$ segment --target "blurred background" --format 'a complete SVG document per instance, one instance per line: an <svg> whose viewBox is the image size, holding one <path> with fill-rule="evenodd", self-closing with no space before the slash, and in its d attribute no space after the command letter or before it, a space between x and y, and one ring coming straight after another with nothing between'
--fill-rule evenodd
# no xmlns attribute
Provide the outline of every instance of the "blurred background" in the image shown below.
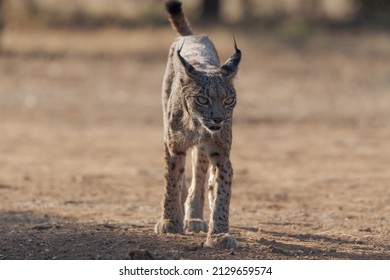
<svg viewBox="0 0 390 280"><path fill-rule="evenodd" d="M208 34L218 51L222 62L233 54L232 34L244 55L235 82L238 96L233 128L234 137L231 158L234 168L233 192L230 216L233 231L239 238L241 253L234 254L239 258L326 258L388 258L390 229L389 211L390 119L390 0L184 0L183 5L195 32ZM177 35L168 24L163 0L0 0L0 224L1 247L0 258L77 258L91 252L93 245L84 250L79 242L69 242L67 227L43 227L38 233L31 224L44 222L55 223L60 218L79 223L115 223L124 225L126 236L136 234L147 237L144 244L175 246L177 240L193 240L200 244L202 236L154 237L153 228L160 215L164 178L161 88L169 47ZM46 244L65 240L56 252L50 244L45 251L31 236L45 237L50 236ZM281 250L272 251L269 246L282 238ZM102 242L96 234L95 250L100 253ZM116 244L119 238L112 235L109 239ZM113 258L109 255L93 254L101 258ZM88 244L95 238L88 235ZM205 257L201 248L199 258Z"/></svg>
<svg viewBox="0 0 390 280"><path fill-rule="evenodd" d="M223 62L233 54L232 34L236 38L243 57L235 84L238 94L238 102L235 110L232 158L235 172L231 216L231 223L236 227L257 227L282 234L269 236L270 240L291 233L295 242L304 244L307 240L296 240L294 233L304 231L314 234L361 237L365 244L388 244L389 229L390 99L390 0L184 0L183 5L195 32L209 34ZM150 233L160 214L160 203L163 193L163 149L161 87L169 47L176 35L167 21L163 0L0 0L0 211L54 217L72 217L79 221L105 221L141 225ZM366 252L381 251L382 246L369 246ZM341 246L355 243L345 241Z"/></svg>
<svg viewBox="0 0 390 280"><path fill-rule="evenodd" d="M261 0L186 0L183 4L196 32L208 33L219 49L222 61L231 54L231 35L236 34L245 54L242 78L239 82L244 106L256 106L245 113L254 112L253 119L263 114L265 118L297 118L316 115L332 118L336 115L362 122L372 121L383 122L382 114L387 115L388 95L382 93L388 85L389 75L383 59L388 59L389 51L390 3L384 0ZM48 68L44 72L52 78L44 82L45 76L40 75L41 83L31 81L33 87L41 87L36 92L31 89L23 93L15 88L20 83L6 85L12 81L3 81L1 88L3 113L11 108L7 96L19 104L42 109L47 102L52 109L56 100L72 97L56 96L57 87L62 91L73 85L77 88L80 81L66 75L79 75L95 80L94 71L108 71L113 74L109 65L97 68L86 64L117 60L130 64L132 69L117 67L115 79L125 78L124 85L113 88L108 85L113 79L102 73L104 78L97 81L102 83L97 90L91 89L84 91L82 96L90 94L94 101L102 90L101 98L109 102L118 99L116 106L123 104L130 96L127 92L147 76L153 77L153 89L137 88L137 92L159 92L167 50L175 35L167 22L162 0L0 0L0 44L3 78L10 73L6 61L14 66L17 59L33 62L23 66L27 80L32 77L27 74L29 67L41 72L33 66L35 62ZM263 89L261 103L258 95L252 95L253 89ZM65 57L72 60L77 58L79 65L67 65ZM278 81L270 86L261 82L270 81L269 77ZM53 89L47 97L42 87ZM283 81L283 90L274 88ZM334 88L341 83L350 88ZM356 56L353 62L348 64L350 56ZM358 110L359 114L353 116L351 110ZM144 73L136 69L148 69ZM153 93L152 100L158 100ZM19 106L11 109L19 111ZM19 80L15 75L9 77ZM287 90L288 86L297 88ZM150 107L148 98L144 98ZM353 93L354 100L349 99ZM17 96L23 100L16 101ZM302 100L310 95L310 99ZM38 110L41 114L46 110Z"/></svg>
<svg viewBox="0 0 390 280"><path fill-rule="evenodd" d="M294 18L303 22L320 22L329 24L357 26L368 25L382 27L388 27L390 23L389 16L389 10L390 4L384 0L342 0L338 1L326 0L263 0L259 1L251 0L184 0L187 13L193 22L212 21L222 24L241 24L256 23L261 25L270 24L280 24L284 21ZM145 1L131 0L50 0L1 0L2 24L6 22L9 27L85 27L96 28L111 25L129 28L142 25L157 25L166 23L165 15L161 11L162 0L149 0Z"/></svg>

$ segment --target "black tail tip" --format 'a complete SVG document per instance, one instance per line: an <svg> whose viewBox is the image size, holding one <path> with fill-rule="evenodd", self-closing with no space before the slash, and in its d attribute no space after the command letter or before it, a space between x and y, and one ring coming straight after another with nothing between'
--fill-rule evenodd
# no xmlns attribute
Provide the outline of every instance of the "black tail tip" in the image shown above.
<svg viewBox="0 0 390 280"><path fill-rule="evenodd" d="M174 15L178 14L182 12L182 3L180 1L174 0L167 0L166 2L165 0L165 5L166 9L169 14Z"/></svg>

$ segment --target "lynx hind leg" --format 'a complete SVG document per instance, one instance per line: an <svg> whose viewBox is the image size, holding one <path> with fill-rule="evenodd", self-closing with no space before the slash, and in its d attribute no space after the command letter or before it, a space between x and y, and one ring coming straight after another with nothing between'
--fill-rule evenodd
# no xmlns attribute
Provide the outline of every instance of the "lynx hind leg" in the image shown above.
<svg viewBox="0 0 390 280"><path fill-rule="evenodd" d="M186 232L191 233L207 232L208 230L208 223L201 219L192 219L188 220L185 220L184 224L184 228Z"/></svg>
<svg viewBox="0 0 390 280"><path fill-rule="evenodd" d="M166 156L165 193L162 204L163 208L163 212L160 221L156 224L155 229L156 234L172 233L183 233L183 214L182 191L184 179L185 157L185 153L181 153L177 155L171 155L166 146Z"/></svg>
<svg viewBox="0 0 390 280"><path fill-rule="evenodd" d="M181 177L181 181L180 192L181 199L180 204L182 216L184 216L185 210L185 202L187 198L188 194L188 190L186 186L185 172L184 174L184 171Z"/></svg>
<svg viewBox="0 0 390 280"><path fill-rule="evenodd" d="M208 225L203 219L203 211L205 191L205 181L209 164L208 158L202 147L194 147L192 151L192 179L187 198L185 205L185 211L184 228L186 232L208 232Z"/></svg>

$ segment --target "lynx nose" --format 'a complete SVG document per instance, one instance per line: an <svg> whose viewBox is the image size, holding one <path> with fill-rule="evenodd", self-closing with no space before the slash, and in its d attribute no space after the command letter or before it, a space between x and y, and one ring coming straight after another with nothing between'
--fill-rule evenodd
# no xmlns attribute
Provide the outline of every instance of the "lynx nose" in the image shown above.
<svg viewBox="0 0 390 280"><path fill-rule="evenodd" d="M212 121L215 122L213 123L218 125L221 124L223 122L223 118L213 118Z"/></svg>

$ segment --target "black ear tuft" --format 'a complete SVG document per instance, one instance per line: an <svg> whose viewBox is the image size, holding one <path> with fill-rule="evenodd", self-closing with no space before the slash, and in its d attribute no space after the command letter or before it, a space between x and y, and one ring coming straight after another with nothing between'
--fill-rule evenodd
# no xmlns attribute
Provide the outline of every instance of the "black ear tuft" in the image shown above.
<svg viewBox="0 0 390 280"><path fill-rule="evenodd" d="M226 77L229 79L230 79L235 76L235 75L237 72L239 64L241 60L241 51L242 50L238 49L236 41L233 35L234 46L235 50L235 54L228 59L220 68L221 73Z"/></svg>
<svg viewBox="0 0 390 280"><path fill-rule="evenodd" d="M182 12L182 3L180 1L174 0L167 0L165 3L165 5L166 9L169 14L174 15L178 14Z"/></svg>

